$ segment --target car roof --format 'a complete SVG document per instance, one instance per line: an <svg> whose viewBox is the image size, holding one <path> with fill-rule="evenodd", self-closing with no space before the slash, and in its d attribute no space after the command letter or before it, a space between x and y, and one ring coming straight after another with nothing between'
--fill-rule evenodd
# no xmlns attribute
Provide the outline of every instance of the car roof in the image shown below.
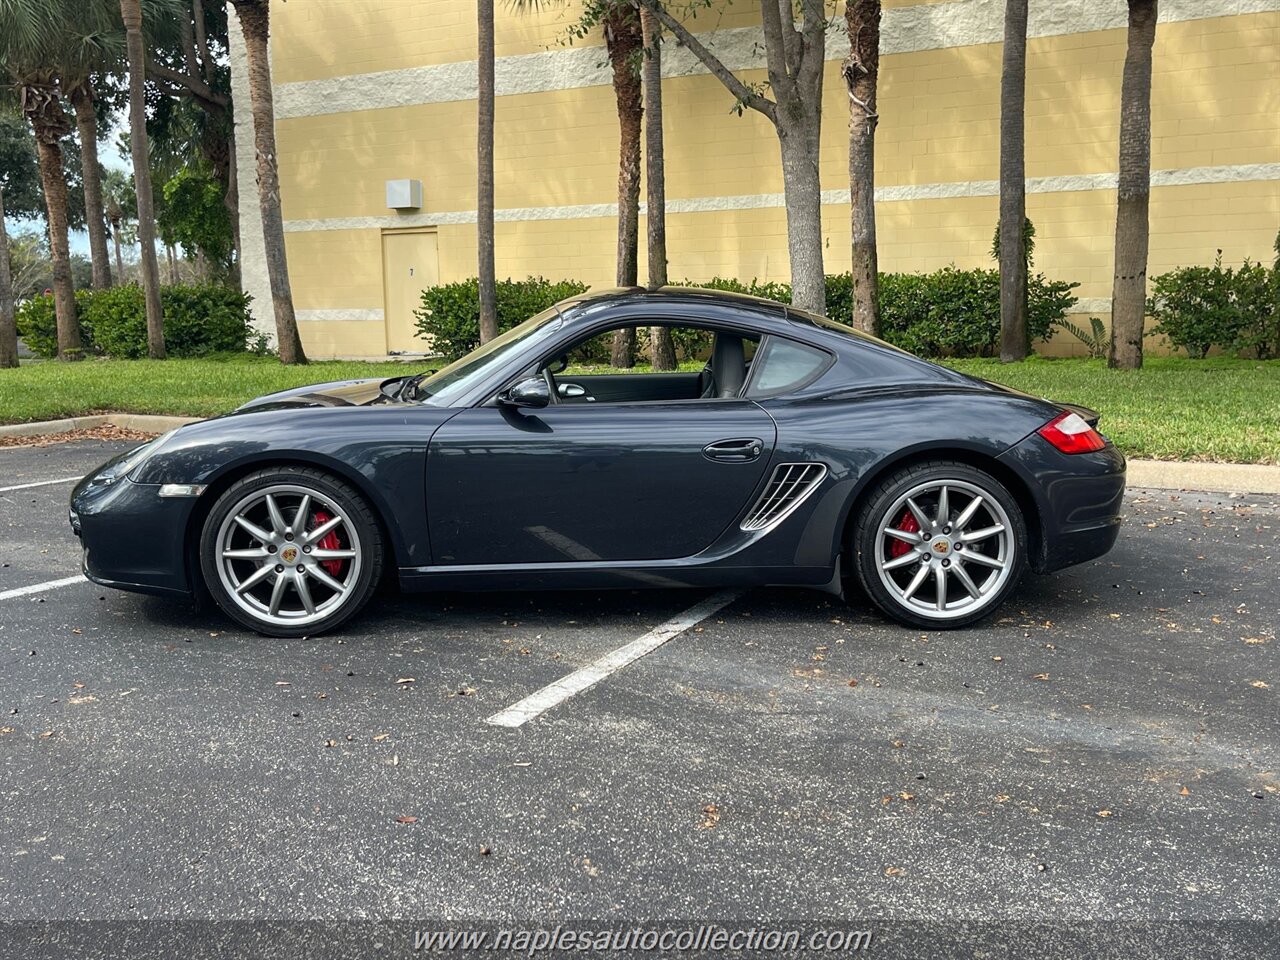
<svg viewBox="0 0 1280 960"><path fill-rule="evenodd" d="M785 304L764 298L731 291L707 288L669 285L654 289L639 287L624 287L593 290L569 299L565 302L585 307L608 304L615 305L626 302L641 303L652 306L662 304L676 305L683 304L717 304L747 309L784 320L789 309Z"/></svg>

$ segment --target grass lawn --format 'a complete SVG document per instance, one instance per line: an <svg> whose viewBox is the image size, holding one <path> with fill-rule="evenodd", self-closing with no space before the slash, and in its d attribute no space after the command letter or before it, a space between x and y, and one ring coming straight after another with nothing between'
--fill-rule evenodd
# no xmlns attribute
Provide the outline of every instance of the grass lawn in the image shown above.
<svg viewBox="0 0 1280 960"><path fill-rule="evenodd" d="M1280 464L1280 361L1263 362L1222 358L1198 361L1179 358L1149 358L1142 372L1108 371L1102 361L1036 359L1006 366L994 360L952 361L953 367L1040 396L1087 405L1102 412L1101 427L1129 456ZM412 364L353 362L317 362L305 367L285 367L270 358L238 357L227 359L148 361L86 361L78 364L26 363L20 369L0 371L0 423L50 419L107 411L205 416L226 412L245 400L272 391L321 381L360 377L389 377L421 368Z"/></svg>

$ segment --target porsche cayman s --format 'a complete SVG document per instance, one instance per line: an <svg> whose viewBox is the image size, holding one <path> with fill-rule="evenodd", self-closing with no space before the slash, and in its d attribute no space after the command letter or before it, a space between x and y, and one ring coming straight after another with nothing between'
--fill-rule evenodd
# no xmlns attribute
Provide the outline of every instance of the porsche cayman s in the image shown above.
<svg viewBox="0 0 1280 960"><path fill-rule="evenodd" d="M210 597L234 621L266 635L303 636L333 629L357 614L385 578L408 590L494 590L790 584L841 592L851 580L888 616L920 628L962 627L994 612L1028 569L1044 574L1104 554L1117 539L1126 463L1086 409L1028 396L920 359L839 323L774 302L702 289L598 292L562 302L437 371L292 389L255 399L226 416L187 425L108 462L78 483L71 498L70 522L82 542L85 574L100 585L159 594ZM707 359L671 373L601 372L580 362L628 327L647 338L653 327L668 327L685 356Z"/></svg>

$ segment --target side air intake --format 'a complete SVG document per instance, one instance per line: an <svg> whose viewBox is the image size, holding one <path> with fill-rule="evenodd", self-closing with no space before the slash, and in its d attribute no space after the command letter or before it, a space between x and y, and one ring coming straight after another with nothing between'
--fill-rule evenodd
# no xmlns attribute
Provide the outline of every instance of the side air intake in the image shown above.
<svg viewBox="0 0 1280 960"><path fill-rule="evenodd" d="M827 467L820 463L790 463L777 465L768 485L740 526L742 530L751 532L769 530L781 523L805 501L820 484L827 474Z"/></svg>

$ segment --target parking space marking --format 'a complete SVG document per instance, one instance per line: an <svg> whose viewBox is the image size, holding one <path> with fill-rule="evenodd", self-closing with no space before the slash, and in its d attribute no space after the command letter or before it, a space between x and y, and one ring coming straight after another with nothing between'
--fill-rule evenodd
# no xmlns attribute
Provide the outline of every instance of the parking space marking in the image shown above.
<svg viewBox="0 0 1280 960"><path fill-rule="evenodd" d="M0 591L0 601L43 592L81 582L89 582L81 573L74 576L4 591Z"/></svg>
<svg viewBox="0 0 1280 960"><path fill-rule="evenodd" d="M29 483L0 487L0 493L3 493L25 489L46 486L61 484L72 482L79 480L81 476L70 477Z"/></svg>
<svg viewBox="0 0 1280 960"><path fill-rule="evenodd" d="M653 651L670 640L709 617L741 596L743 590L726 590L711 596L631 642L598 659L592 663L539 690L508 708L487 718L485 722L492 725L514 728L522 725L577 694L583 692L608 676Z"/></svg>

